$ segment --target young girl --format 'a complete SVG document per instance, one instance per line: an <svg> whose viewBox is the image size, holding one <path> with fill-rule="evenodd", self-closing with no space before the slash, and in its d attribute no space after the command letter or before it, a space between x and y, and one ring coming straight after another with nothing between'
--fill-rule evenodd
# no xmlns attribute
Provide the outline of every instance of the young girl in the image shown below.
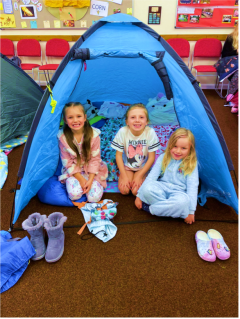
<svg viewBox="0 0 240 319"><path fill-rule="evenodd" d="M138 209L143 209L154 215L161 216L169 216L175 218L184 218L187 224L192 224L194 221L194 216L197 204L198 183L199 185L197 162L195 147L194 137L190 130L183 128L179 128L170 136L165 153L161 154L140 189L139 189L135 203Z"/></svg>
<svg viewBox="0 0 240 319"><path fill-rule="evenodd" d="M72 201L79 199L82 195L86 193L89 202L98 202L102 197L104 188L107 186L106 181L108 174L108 170L106 164L101 160L100 151L100 130L91 127L87 119L84 108L79 102L75 103L71 102L64 105L63 112L64 123L63 130L60 130L58 134L61 160L62 160L62 175L58 176L59 181L66 183L66 187L69 197Z"/></svg>
<svg viewBox="0 0 240 319"><path fill-rule="evenodd" d="M127 126L121 128L116 135L111 145L116 151L116 160L120 173L118 187L121 193L125 195L131 191L133 195L136 195L138 190L145 178L155 159L155 151L159 148L160 144L159 140L154 130L147 126L149 119L147 110L143 104L135 104L130 107L126 113L125 120Z"/></svg>

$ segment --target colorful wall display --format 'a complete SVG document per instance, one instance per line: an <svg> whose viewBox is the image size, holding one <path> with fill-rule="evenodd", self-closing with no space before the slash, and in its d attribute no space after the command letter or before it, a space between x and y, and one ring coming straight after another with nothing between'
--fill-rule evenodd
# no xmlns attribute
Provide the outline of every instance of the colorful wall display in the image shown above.
<svg viewBox="0 0 240 319"><path fill-rule="evenodd" d="M178 0L176 19L176 28L229 28L233 28L238 22L238 0Z"/></svg>

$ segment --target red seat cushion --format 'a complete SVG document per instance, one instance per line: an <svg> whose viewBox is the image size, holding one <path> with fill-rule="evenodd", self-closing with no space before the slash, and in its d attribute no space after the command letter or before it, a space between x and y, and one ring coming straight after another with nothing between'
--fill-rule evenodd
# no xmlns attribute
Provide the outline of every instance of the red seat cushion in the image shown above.
<svg viewBox="0 0 240 319"><path fill-rule="evenodd" d="M38 69L41 70L56 70L58 68L59 64L47 64L42 66Z"/></svg>
<svg viewBox="0 0 240 319"><path fill-rule="evenodd" d="M31 69L41 66L38 64L34 64L22 63L21 66L22 69L25 70L33 70Z"/></svg>
<svg viewBox="0 0 240 319"><path fill-rule="evenodd" d="M214 66L210 65L200 65L198 66L194 66L193 68L197 70L199 72L217 72L216 68Z"/></svg>

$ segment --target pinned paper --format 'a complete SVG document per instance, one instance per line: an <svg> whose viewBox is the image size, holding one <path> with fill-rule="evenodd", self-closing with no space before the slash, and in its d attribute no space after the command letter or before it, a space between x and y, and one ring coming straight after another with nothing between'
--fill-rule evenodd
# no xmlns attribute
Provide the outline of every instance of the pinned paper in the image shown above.
<svg viewBox="0 0 240 319"><path fill-rule="evenodd" d="M4 9L4 13L7 14L12 14L13 12L12 1L10 0L4 0L3 5Z"/></svg>
<svg viewBox="0 0 240 319"><path fill-rule="evenodd" d="M17 10L18 10L18 3L16 2L14 2L14 9Z"/></svg>
<svg viewBox="0 0 240 319"><path fill-rule="evenodd" d="M132 8L127 8L127 14L132 15Z"/></svg>
<svg viewBox="0 0 240 319"><path fill-rule="evenodd" d="M61 24L59 20L54 20L54 28L60 28L61 26Z"/></svg>
<svg viewBox="0 0 240 319"><path fill-rule="evenodd" d="M16 28L15 18L14 15L10 14L1 14L0 25L0 27L5 28Z"/></svg>
<svg viewBox="0 0 240 319"><path fill-rule="evenodd" d="M91 15L93 15L105 17L108 16L108 8L109 4L110 3L101 1L93 0L91 1L90 14Z"/></svg>
<svg viewBox="0 0 240 319"><path fill-rule="evenodd" d="M178 7L178 9L177 13L180 14L194 14L195 12L195 8L185 7Z"/></svg>
<svg viewBox="0 0 240 319"><path fill-rule="evenodd" d="M44 27L45 28L50 28L50 21L43 21Z"/></svg>
<svg viewBox="0 0 240 319"><path fill-rule="evenodd" d="M21 22L22 29L23 28L27 28L27 24L24 20L24 22Z"/></svg>
<svg viewBox="0 0 240 319"><path fill-rule="evenodd" d="M81 22L80 20L80 26L83 28L87 28L87 21L86 20L82 20Z"/></svg>
<svg viewBox="0 0 240 319"><path fill-rule="evenodd" d="M34 19L34 21L30 21L31 28L33 29L37 29L37 23Z"/></svg>
<svg viewBox="0 0 240 319"><path fill-rule="evenodd" d="M0 10L3 10L3 5L4 4L0 3Z"/></svg>
<svg viewBox="0 0 240 319"><path fill-rule="evenodd" d="M122 4L122 0L109 0L107 1L113 2L118 4Z"/></svg>

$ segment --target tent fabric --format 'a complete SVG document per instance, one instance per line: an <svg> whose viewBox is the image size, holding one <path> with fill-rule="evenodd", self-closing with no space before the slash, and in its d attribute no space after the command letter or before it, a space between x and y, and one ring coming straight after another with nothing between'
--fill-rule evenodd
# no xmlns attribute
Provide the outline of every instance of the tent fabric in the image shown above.
<svg viewBox="0 0 240 319"><path fill-rule="evenodd" d="M24 153L19 172L23 173L23 180L19 194L15 201L14 225L21 211L49 178L55 174L59 158L59 152L57 140L57 134L63 106L70 101L78 101L84 104L89 98L92 102L103 101L114 101L130 104L140 102L146 105L149 98L153 98L160 92L166 95L164 84L152 64L142 56L127 57L133 52L141 52L150 53L154 60L159 57L158 52L165 52L162 61L166 69L174 101L175 110L180 126L190 129L196 137L196 149L200 166L199 173L201 181L201 189L199 195L199 204L204 205L208 197L213 197L226 204L231 206L238 212L238 201L229 170L233 167L227 147L214 115L205 97L196 80L173 49L154 31L136 19L123 14L117 14L100 20L93 25L74 45L62 62L52 79L52 86L53 98L58 101L54 113L51 113L50 99L46 92L40 104L39 113L35 115L36 121L30 132L31 138L28 147ZM79 59L73 60L74 49L87 49L91 52L121 52L121 56L115 55L111 56L102 54L98 59L86 60Z"/></svg>
<svg viewBox="0 0 240 319"><path fill-rule="evenodd" d="M1 293L11 288L20 278L23 274L27 267L29 263L30 258L34 256L36 252L30 241L26 235L22 240L18 241L14 241L14 240L9 232L2 230L0 232L1 262L0 261L1 268Z"/></svg>
<svg viewBox="0 0 240 319"><path fill-rule="evenodd" d="M1 129L0 142L3 143L18 136L27 134L30 129L32 122L41 98L43 94L43 91L37 83L26 73L18 67L15 63L11 61L5 56L1 54L0 64L1 62Z"/></svg>

